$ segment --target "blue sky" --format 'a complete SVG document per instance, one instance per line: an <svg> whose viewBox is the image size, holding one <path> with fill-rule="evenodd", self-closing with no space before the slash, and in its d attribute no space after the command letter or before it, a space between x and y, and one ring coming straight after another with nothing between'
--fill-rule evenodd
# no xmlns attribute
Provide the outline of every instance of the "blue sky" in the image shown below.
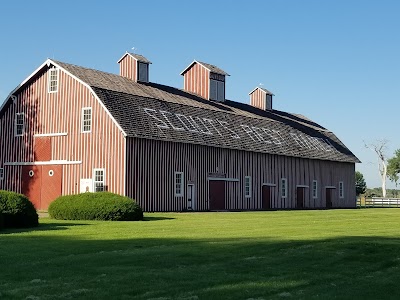
<svg viewBox="0 0 400 300"><path fill-rule="evenodd" d="M118 74L117 60L132 47L152 61L150 72L151 81L178 87L183 87L183 78L178 74L195 59L217 65L232 75L227 79L226 95L229 99L248 103L248 93L260 83L275 94L274 107L280 110L303 114L335 133L363 163L356 166L364 175L370 188L380 185L374 153L364 147L363 141L389 140L388 156L400 147L398 128L400 105L400 1L285 0L211 1L207 0L195 1L118 1L70 1L5 1L1 3L0 20L0 39L1 43L0 68L0 104L9 92L36 69L47 57L67 62Z"/></svg>

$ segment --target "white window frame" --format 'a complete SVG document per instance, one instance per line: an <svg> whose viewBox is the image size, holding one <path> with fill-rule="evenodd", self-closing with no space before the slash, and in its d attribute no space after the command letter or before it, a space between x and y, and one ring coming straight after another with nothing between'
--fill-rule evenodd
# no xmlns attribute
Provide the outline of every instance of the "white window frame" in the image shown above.
<svg viewBox="0 0 400 300"><path fill-rule="evenodd" d="M287 188L288 190L287 183L287 179L285 178L281 178L281 184L280 188L281 198L287 198Z"/></svg>
<svg viewBox="0 0 400 300"><path fill-rule="evenodd" d="M184 173L182 172L177 172L177 170L174 174L174 191L175 197L183 197L184 195ZM180 176L180 182L178 182L178 176Z"/></svg>
<svg viewBox="0 0 400 300"><path fill-rule="evenodd" d="M339 198L343 199L344 197L344 185L343 181L340 181L339 184Z"/></svg>
<svg viewBox="0 0 400 300"><path fill-rule="evenodd" d="M244 186L245 198L250 198L252 193L252 183L251 178L252 180L251 176L245 176L245 183L244 181L245 185Z"/></svg>
<svg viewBox="0 0 400 300"><path fill-rule="evenodd" d="M84 107L82 108L81 117L81 132L84 133L91 133L92 129L92 119L93 119L92 115L93 115L92 111L92 107ZM87 114L85 114L86 111L90 111L90 119L88 119L86 120L85 117ZM90 121L89 125L85 124L85 121L89 121ZM85 127L89 127L89 130L85 129Z"/></svg>
<svg viewBox="0 0 400 300"><path fill-rule="evenodd" d="M14 128L15 132L15 136L23 136L25 129L25 114L23 113L16 113L15 115ZM18 123L18 116L22 116L22 124L19 124ZM20 126L22 125L22 129L20 135L18 132L18 126Z"/></svg>
<svg viewBox="0 0 400 300"><path fill-rule="evenodd" d="M0 168L0 180L3 180L4 178L4 168Z"/></svg>
<svg viewBox="0 0 400 300"><path fill-rule="evenodd" d="M318 197L318 182L317 180L313 180L312 185L312 191L313 199L317 199Z"/></svg>
<svg viewBox="0 0 400 300"><path fill-rule="evenodd" d="M59 81L59 69L57 68L51 68L49 69L48 80L48 93L55 93L58 91ZM55 85L52 85L52 82L55 82ZM52 87L55 86L55 88L53 91ZM52 77L53 76L55 76L55 78L54 80ZM55 71L55 75L54 74Z"/></svg>
<svg viewBox="0 0 400 300"><path fill-rule="evenodd" d="M93 170L93 191L95 192L100 192L100 190L98 191L96 188L96 183L102 183L102 189L101 191L105 191L105 169L103 168L96 168L94 169ZM98 171L102 171L102 181L96 180L96 172Z"/></svg>

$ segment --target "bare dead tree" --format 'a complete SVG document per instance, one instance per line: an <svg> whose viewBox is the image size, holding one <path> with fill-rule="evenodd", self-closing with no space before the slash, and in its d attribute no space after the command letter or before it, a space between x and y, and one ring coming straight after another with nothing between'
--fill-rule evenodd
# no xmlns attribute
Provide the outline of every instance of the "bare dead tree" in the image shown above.
<svg viewBox="0 0 400 300"><path fill-rule="evenodd" d="M364 143L365 147L371 150L377 155L378 163L378 169L381 180L382 191L383 197L386 197L386 190L387 168L387 148L388 140L384 139L382 140L377 140L373 142L367 144L364 140Z"/></svg>

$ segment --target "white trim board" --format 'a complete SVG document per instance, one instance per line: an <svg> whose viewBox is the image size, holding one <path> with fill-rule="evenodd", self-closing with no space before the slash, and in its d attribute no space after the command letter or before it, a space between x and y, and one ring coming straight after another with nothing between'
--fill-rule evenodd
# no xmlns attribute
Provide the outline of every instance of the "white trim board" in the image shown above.
<svg viewBox="0 0 400 300"><path fill-rule="evenodd" d="M231 178L217 177L207 177L207 180L210 181L220 181L235 182L239 182L239 179L235 178Z"/></svg>
<svg viewBox="0 0 400 300"><path fill-rule="evenodd" d="M338 187L334 186L326 186L323 188L330 189L335 189Z"/></svg>
<svg viewBox="0 0 400 300"><path fill-rule="evenodd" d="M5 162L4 165L11 166L18 166L37 165L63 165L80 164L83 162L81 161L74 161L58 160L55 160L51 161L46 161L28 162Z"/></svg>
<svg viewBox="0 0 400 300"><path fill-rule="evenodd" d="M34 137L51 137L55 136L53 137L58 136L67 136L68 134L67 132L64 132L60 133L46 133L38 134L34 134Z"/></svg>
<svg viewBox="0 0 400 300"><path fill-rule="evenodd" d="M262 186L276 187L276 184L272 183L262 183Z"/></svg>
<svg viewBox="0 0 400 300"><path fill-rule="evenodd" d="M297 187L302 188L309 188L309 186L307 185L296 185L296 188L299 188Z"/></svg>

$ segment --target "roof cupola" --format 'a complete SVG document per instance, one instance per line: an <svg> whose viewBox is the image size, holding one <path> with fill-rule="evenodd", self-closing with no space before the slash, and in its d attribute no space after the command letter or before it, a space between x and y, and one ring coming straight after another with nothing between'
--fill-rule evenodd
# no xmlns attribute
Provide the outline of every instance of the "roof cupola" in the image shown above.
<svg viewBox="0 0 400 300"><path fill-rule="evenodd" d="M149 83L149 65L151 62L143 56L138 54L134 54L127 51L118 62L120 66L120 76L128 78L136 82L140 82Z"/></svg>
<svg viewBox="0 0 400 300"><path fill-rule="evenodd" d="M229 76L229 74L217 67L213 65L198 61L194 60L188 67L181 72L184 77L184 90L198 95L208 100L225 101L225 88L226 76Z"/></svg>

